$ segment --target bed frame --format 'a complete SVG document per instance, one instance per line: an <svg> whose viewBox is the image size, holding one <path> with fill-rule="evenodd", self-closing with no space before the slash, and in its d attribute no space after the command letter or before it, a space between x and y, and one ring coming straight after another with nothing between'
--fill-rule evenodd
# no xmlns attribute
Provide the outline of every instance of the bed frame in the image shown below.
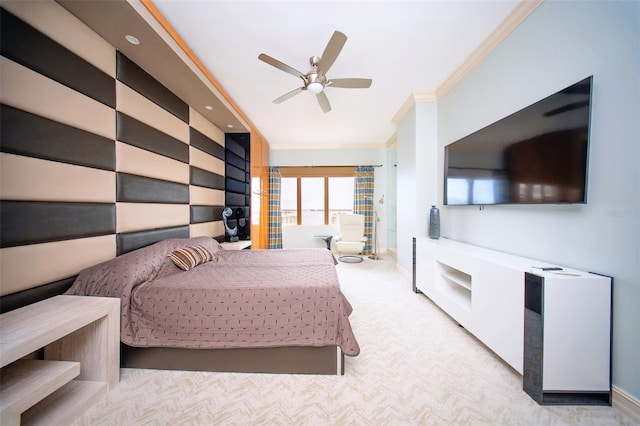
<svg viewBox="0 0 640 426"><path fill-rule="evenodd" d="M132 347L121 343L121 367L172 370L257 373L296 374L344 375L344 355L338 346L312 347L303 346L262 348L207 349L163 348L152 347L148 348ZM76 276L0 297L0 312L4 313L63 293L70 288Z"/></svg>
<svg viewBox="0 0 640 426"><path fill-rule="evenodd" d="M151 348L139 348L121 344L121 367L126 368L142 368L171 370L259 373L338 375L344 375L344 355L339 347L335 346L315 347L300 347L248 348L218 349Z"/></svg>

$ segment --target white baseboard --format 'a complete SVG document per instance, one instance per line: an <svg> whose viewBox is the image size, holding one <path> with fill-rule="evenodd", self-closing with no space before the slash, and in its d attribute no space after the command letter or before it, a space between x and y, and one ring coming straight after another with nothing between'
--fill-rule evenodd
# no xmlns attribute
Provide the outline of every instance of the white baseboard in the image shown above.
<svg viewBox="0 0 640 426"><path fill-rule="evenodd" d="M407 281L412 282L413 278L413 276L412 272L409 272L407 271L396 263L396 269Z"/></svg>
<svg viewBox="0 0 640 426"><path fill-rule="evenodd" d="M634 420L640 423L640 401L631 395L616 386L612 386L612 405L617 409Z"/></svg>

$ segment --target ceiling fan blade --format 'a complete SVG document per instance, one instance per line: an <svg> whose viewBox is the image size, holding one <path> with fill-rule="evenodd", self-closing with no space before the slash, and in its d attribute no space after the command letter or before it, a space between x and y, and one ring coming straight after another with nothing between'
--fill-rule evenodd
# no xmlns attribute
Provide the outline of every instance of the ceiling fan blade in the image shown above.
<svg viewBox="0 0 640 426"><path fill-rule="evenodd" d="M279 104L287 100L296 95L302 91L305 90L304 87L300 87L289 92L274 100L273 103Z"/></svg>
<svg viewBox="0 0 640 426"><path fill-rule="evenodd" d="M322 55L318 64L318 70L319 70L326 74L334 62L341 51L347 39L346 35L338 31L335 31L325 49Z"/></svg>
<svg viewBox="0 0 640 426"><path fill-rule="evenodd" d="M316 94L316 97L321 108L324 113L330 112L331 111L331 107L328 99L324 91L323 91Z"/></svg>
<svg viewBox="0 0 640 426"><path fill-rule="evenodd" d="M372 83L372 79L354 78L342 78L338 79L333 79L329 81L327 85L331 87L342 88L369 88Z"/></svg>
<svg viewBox="0 0 640 426"><path fill-rule="evenodd" d="M269 56L265 54L260 54L257 58L272 66L295 76L300 77L304 79L305 75L299 71L285 64L280 61Z"/></svg>

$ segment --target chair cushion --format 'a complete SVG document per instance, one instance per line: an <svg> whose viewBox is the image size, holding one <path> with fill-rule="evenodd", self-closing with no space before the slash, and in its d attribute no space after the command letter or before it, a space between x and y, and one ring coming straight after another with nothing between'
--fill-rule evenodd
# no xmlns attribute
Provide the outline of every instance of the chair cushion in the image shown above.
<svg viewBox="0 0 640 426"><path fill-rule="evenodd" d="M360 254L364 250L366 238L364 238L364 225L365 219L364 215L356 214L351 215L343 215L339 217L339 224L340 236L336 240L335 246L340 254L347 253L351 253Z"/></svg>
<svg viewBox="0 0 640 426"><path fill-rule="evenodd" d="M341 241L336 243L336 248L340 254L345 253L360 253L363 251L365 244L362 242L346 242Z"/></svg>

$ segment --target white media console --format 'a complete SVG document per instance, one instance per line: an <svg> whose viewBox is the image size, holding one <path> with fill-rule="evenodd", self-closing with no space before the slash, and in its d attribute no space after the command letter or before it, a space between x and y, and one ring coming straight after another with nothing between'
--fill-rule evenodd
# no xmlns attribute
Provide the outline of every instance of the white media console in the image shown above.
<svg viewBox="0 0 640 426"><path fill-rule="evenodd" d="M612 278L565 268L447 239L414 238L414 291L423 293L523 376L525 391L540 404L611 404L610 356L611 344L611 302Z"/></svg>

